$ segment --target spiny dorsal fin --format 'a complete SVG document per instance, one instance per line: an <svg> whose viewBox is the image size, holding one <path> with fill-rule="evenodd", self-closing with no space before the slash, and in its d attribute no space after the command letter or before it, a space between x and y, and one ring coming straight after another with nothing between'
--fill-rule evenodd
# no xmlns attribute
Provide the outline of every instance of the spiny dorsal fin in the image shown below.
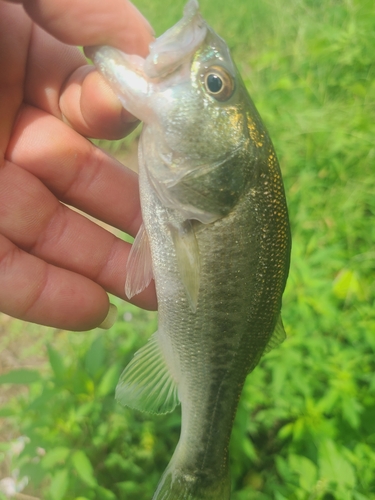
<svg viewBox="0 0 375 500"><path fill-rule="evenodd" d="M197 307L199 288L199 282L200 260L198 243L195 234L193 224L189 219L179 225L171 224L170 229L176 253L177 264L190 306L193 312L195 312Z"/></svg>
<svg viewBox="0 0 375 500"><path fill-rule="evenodd" d="M268 352L277 347L285 340L286 336L286 335L280 314L276 323L276 325L272 335L263 353L264 354L268 353Z"/></svg>
<svg viewBox="0 0 375 500"><path fill-rule="evenodd" d="M163 414L171 412L179 403L177 391L177 382L171 374L160 346L160 341L157 331L149 340L147 344L134 354L133 358L122 374L118 383L116 390L116 398L120 404L145 412L157 414Z"/></svg>
<svg viewBox="0 0 375 500"><path fill-rule="evenodd" d="M143 224L142 224L135 238L128 258L127 267L127 274L125 286L125 291L126 295L129 299L143 291L150 283L153 277L151 254L148 237Z"/></svg>

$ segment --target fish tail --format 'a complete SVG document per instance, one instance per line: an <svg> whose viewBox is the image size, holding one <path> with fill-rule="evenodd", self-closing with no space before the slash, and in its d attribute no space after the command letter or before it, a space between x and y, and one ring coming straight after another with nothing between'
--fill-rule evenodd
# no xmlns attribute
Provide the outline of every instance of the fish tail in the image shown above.
<svg viewBox="0 0 375 500"><path fill-rule="evenodd" d="M229 471L221 478L216 476L211 478L200 471L193 473L185 471L183 469L176 467L171 463L163 474L152 500L229 500L231 495L231 485Z"/></svg>

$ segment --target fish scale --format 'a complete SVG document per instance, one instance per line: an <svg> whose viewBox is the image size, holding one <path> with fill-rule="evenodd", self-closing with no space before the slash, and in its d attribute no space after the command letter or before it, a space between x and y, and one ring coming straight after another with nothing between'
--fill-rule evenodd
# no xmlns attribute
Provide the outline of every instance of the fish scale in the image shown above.
<svg viewBox="0 0 375 500"><path fill-rule="evenodd" d="M183 427L179 446L172 460L176 469L183 463L185 476L192 476L206 484L205 489L211 489L211 481L218 483L218 470L223 470L222 475L226 481L228 473L228 447L233 420L244 381L247 374L258 361L272 332L281 305L279 301L274 304L274 296L279 297L285 278L280 270L285 272L285 264L275 257L280 254L278 242L272 229L260 241L260 245L254 245L248 215L251 202L264 205L265 201L261 191L251 197L244 197L243 201L230 216L207 227L202 226L196 233L199 248L210 248L210 253L203 254L201 265L201 296L196 313L192 315L180 280L177 266L171 268L169 263L173 260L173 243L170 238L168 251L166 242L160 245L159 225L155 216L156 207L150 204L150 214L145 213L145 219L153 222L148 229L156 266L160 271L161 286L158 290L160 326L171 335L183 374L189 372L181 394ZM262 222L266 218L268 227L270 213L274 213L273 197L266 210L258 208ZM171 304L170 285L174 280L179 287L178 291L173 285L174 296L181 299ZM267 259L259 258L264 246L268 248ZM209 456L209 466L204 477L201 472L207 461ZM242 295L251 297L252 302L244 301ZM245 224L241 232L241 211ZM270 315L269 303L276 310ZM224 262L224 266L217 268L217 262ZM270 238L276 252L270 249ZM189 349L183 348L189 338ZM253 269L257 265L264 273ZM246 266L251 268L250 273L245 272ZM279 276L280 286L274 281ZM270 295L269 290L271 286L274 293ZM183 309L180 305L181 301L186 305ZM274 194L279 191L276 184ZM251 329L257 334L251 336ZM270 267L269 260L275 263ZM168 266L170 275L165 272Z"/></svg>
<svg viewBox="0 0 375 500"><path fill-rule="evenodd" d="M143 223L129 257L126 289L130 295L140 292L154 276L159 307L159 328L147 343L134 357L121 376L115 396L122 404L150 413L167 413L181 403L182 423L180 439L172 458L157 488L152 500L229 500L231 492L228 447L235 414L246 377L256 366L263 353L278 345L285 337L280 315L282 297L289 269L290 235L287 209L280 169L270 138L231 58L226 44L201 18L196 0L190 0L185 8L183 19L158 39L150 48L150 56L143 61L109 47L91 48L91 56L96 66L113 88L126 108L144 122L139 148L139 178Z"/></svg>

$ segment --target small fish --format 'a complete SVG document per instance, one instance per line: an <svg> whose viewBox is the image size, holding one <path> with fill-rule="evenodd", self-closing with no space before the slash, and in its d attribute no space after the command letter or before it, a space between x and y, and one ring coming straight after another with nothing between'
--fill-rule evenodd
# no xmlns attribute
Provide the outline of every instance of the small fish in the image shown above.
<svg viewBox="0 0 375 500"><path fill-rule="evenodd" d="M139 148L139 174L142 211L144 223L135 239L129 259L126 292L129 297L143 290L154 276L159 307L159 329L134 357L121 376L116 396L120 403L146 412L165 413L172 411L180 401L182 408L182 426L180 440L152 500L229 500L231 493L228 449L233 422L245 379L258 363L262 355L283 340L285 335L280 316L281 301L289 269L290 235L287 209L280 169L270 138L231 58L227 44L202 20L196 0L190 0L185 7L183 18L152 44L147 58L125 54L108 46L91 48L89 54L98 69L111 85L127 109L144 122Z"/></svg>

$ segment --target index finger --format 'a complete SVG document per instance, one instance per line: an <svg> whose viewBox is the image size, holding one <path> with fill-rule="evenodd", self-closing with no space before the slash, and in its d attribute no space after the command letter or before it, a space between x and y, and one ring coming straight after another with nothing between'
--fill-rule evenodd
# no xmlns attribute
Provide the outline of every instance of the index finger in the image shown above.
<svg viewBox="0 0 375 500"><path fill-rule="evenodd" d="M153 37L153 31L149 23L133 4L127 0L61 0L57 1L45 0L23 0L23 4L26 11L34 21L59 40L72 45L111 45L131 54L137 54L143 56L147 55L149 45Z"/></svg>

